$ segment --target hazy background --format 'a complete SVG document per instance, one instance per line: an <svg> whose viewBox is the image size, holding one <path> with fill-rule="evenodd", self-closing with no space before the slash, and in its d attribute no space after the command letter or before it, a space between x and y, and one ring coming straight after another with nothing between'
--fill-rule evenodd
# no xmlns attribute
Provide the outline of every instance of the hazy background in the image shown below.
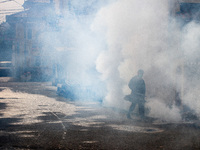
<svg viewBox="0 0 200 150"><path fill-rule="evenodd" d="M192 21L183 27L183 32L180 32L180 23L169 15L169 11L168 0L153 0L149 1L145 0L118 0L102 1L100 2L93 0L79 2L73 0L71 5L74 9L89 10L86 14L76 14L76 11L69 11L65 14L64 18L60 20L61 27L59 31L54 31L48 28L41 33L39 37L42 44L42 54L43 63L47 63L52 60L57 60L63 67L63 71L66 77L66 81L76 83L85 86L90 86L99 94L104 96L103 102L103 106L116 107L120 109L128 110L130 103L124 100L124 96L131 92L128 86L129 80L136 74L138 69L143 69L145 73L144 78L147 90L146 97L146 106L150 111L148 115L154 117L169 121L181 121L180 109L175 104L174 100L177 92L182 92L182 103L194 110L200 117L199 88L199 72L194 67L192 72L186 76L182 76L177 70L183 63L183 58L189 62L194 62L197 58L200 46L198 41L200 37L199 23ZM184 83L186 89L182 90Z"/></svg>
<svg viewBox="0 0 200 150"><path fill-rule="evenodd" d="M175 105L175 97L177 92L182 92L182 101L183 105L187 105L199 115L200 109L198 94L199 84L199 71L193 66L189 66L193 68L193 72L185 69L185 72L190 72L190 75L186 75L182 76L177 70L179 68L185 63L196 61L196 57L200 46L198 40L200 35L198 30L199 24L192 21L184 26L181 33L180 30L180 23L169 15L169 4L167 0L162 1L156 0L149 1L143 0L125 0L121 1L117 1L108 6L101 9L98 13L92 25L93 30L98 31L101 36L103 31L107 48L100 53L96 61L97 70L102 73L102 78L106 83L108 92L104 100L105 105L108 105L127 109L130 105L130 103L123 100L124 95L129 94L130 90L127 86L132 76L136 75L138 69L142 69L145 71L144 78L146 82L147 91L146 98L147 102L146 106L150 109L149 115L155 117L170 121L181 121L180 109ZM183 91L180 90L184 87Z"/></svg>

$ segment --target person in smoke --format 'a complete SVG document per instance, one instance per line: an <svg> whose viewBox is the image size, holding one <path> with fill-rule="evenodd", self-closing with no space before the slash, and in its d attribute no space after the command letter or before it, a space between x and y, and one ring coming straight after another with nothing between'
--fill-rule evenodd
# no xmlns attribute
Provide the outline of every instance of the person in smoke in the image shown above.
<svg viewBox="0 0 200 150"><path fill-rule="evenodd" d="M142 118L144 118L145 108L144 109L145 99L145 95L146 89L145 82L142 77L143 77L144 71L140 69L139 71L138 69L138 74L131 79L128 85L131 90L131 94L127 96L129 97L127 98L126 96L125 99L128 99L131 103L132 101L132 103L129 109L127 116L128 119L131 119L131 113L135 108L135 107L138 103L139 112L139 116Z"/></svg>

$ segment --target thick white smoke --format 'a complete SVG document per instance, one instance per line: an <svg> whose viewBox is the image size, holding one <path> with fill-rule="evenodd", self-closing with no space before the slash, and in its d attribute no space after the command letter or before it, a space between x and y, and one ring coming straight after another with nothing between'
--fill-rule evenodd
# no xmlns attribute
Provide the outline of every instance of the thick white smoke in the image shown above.
<svg viewBox="0 0 200 150"><path fill-rule="evenodd" d="M154 118L158 118L162 120L163 121L173 122L177 122L181 121L182 118L180 114L180 109L178 108L174 105L170 107L169 107L164 103L159 100L161 99L157 99L153 98L155 99L149 99L148 103L146 105L150 110L149 109L149 113L148 115Z"/></svg>
<svg viewBox="0 0 200 150"><path fill-rule="evenodd" d="M184 104L190 107L197 115L200 119L200 101L199 96L200 96L199 92L200 86L200 72L199 68L200 64L199 59L200 52L199 51L200 43L198 42L200 38L200 24L194 21L192 21L183 27L183 31L182 38L181 37L182 42L181 47L184 53L185 59L184 59L186 64L184 68L186 73L184 75L184 88L183 93L184 91L183 104Z"/></svg>
<svg viewBox="0 0 200 150"><path fill-rule="evenodd" d="M107 94L104 101L105 105L108 105L128 109L129 103L124 101L123 97L131 92L130 91L127 86L132 76L136 75L138 69L142 68L145 72L144 79L146 81L147 93L147 106L150 107L150 116L158 117L167 120L180 120L181 118L179 110L175 105L176 91L180 92L183 82L189 82L177 74L177 68L181 63L180 58L184 55L182 51L189 53L192 51L189 51L181 50L181 42L185 44L183 47L191 48L191 43L196 42L191 38L192 34L187 33L184 37L185 42L181 40L182 34L176 21L170 21L168 1L153 0L149 1L143 0L119 0L112 4L103 8L99 12L92 27L99 32L104 32L107 46L107 49L100 54L96 62L98 71L102 73L102 78L106 81L108 93ZM195 38L199 36L198 32L194 33L198 29L199 25L192 24L193 27L188 27L195 36ZM198 48L199 44L195 44L194 47ZM191 53L192 59L194 53ZM188 28L186 32L190 32ZM196 103L197 103L195 99L193 99Z"/></svg>
<svg viewBox="0 0 200 150"><path fill-rule="evenodd" d="M200 114L198 96L198 92L199 86L195 84L196 79L191 82L186 75L183 75L184 67L182 66L184 55L189 57L190 61L194 59L194 55L197 56L198 52L199 43L197 42L200 36L199 30L199 25L193 22L184 27L184 32L181 32L179 24L175 19L171 19L169 13L169 5L168 0L153 0L149 1L145 0L110 0L107 6L104 1L95 5L92 10L88 14L80 15L74 14L69 11L61 22L62 26L61 31L54 33L50 35L57 38L55 40L44 38L46 43L51 43L46 48L48 51L53 48L54 54L52 57L59 60L64 67L66 78L70 81L76 81L85 85L94 83L98 85L98 80L101 78L106 85L107 92L103 101L106 106L116 107L128 110L130 103L124 100L124 96L130 93L128 86L129 80L136 74L138 69L142 69L145 71L144 78L147 90L146 94L147 106L150 109L149 116L160 118L170 121L177 121L181 120L180 110L175 106L175 99L179 91L182 102L190 107ZM73 9L80 8L84 10L84 6L93 5L95 1L91 0L83 4L72 0ZM97 73L95 69L101 74L101 76ZM183 87L189 87L184 90ZM59 55L58 51L62 51ZM90 68L94 68L93 72Z"/></svg>
<svg viewBox="0 0 200 150"><path fill-rule="evenodd" d="M155 0L148 2L144 0L125 0L123 1L118 1L108 7L102 9L99 13L95 21L95 28L100 23L103 27L100 29L104 29L107 43L108 50L104 51L99 57L97 61L97 67L99 71L103 73L103 78L107 81L109 90L110 100L107 96L106 102L116 104L116 102L120 103L124 103L123 98L124 94L126 94L124 89L129 81L133 75L136 75L138 69L141 68L145 70L145 78L147 83L147 87L156 83L157 82L154 78L154 74L147 73L155 71L151 69L155 69L156 73L164 72L162 76L167 76L171 80L172 77L170 73L172 68L168 63L172 59L167 55L171 53L168 49L168 8L167 1L163 1ZM167 67L168 71L165 71Z"/></svg>

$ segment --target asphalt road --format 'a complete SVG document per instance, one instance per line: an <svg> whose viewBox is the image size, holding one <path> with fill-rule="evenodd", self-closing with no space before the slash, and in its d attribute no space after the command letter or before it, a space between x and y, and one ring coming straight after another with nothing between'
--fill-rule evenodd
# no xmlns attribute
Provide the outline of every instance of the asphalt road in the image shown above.
<svg viewBox="0 0 200 150"><path fill-rule="evenodd" d="M200 124L198 121L194 122L187 122L173 123L163 122L154 118L148 118L145 120L140 120L135 117L133 120L127 119L124 111L103 107L100 103L91 101L72 101L56 95L56 87L50 85L52 83L20 82L16 82L8 81L8 78L0 78L0 149L14 150L39 149L61 149L65 150L72 149L91 149L96 150L100 149L115 150L171 150L187 150L200 149Z"/></svg>

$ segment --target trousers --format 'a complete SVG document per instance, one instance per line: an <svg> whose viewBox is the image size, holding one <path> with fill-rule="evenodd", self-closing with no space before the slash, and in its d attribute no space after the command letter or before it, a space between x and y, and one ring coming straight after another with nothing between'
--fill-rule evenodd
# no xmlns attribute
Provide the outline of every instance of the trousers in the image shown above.
<svg viewBox="0 0 200 150"><path fill-rule="evenodd" d="M131 106L130 106L128 114L130 115L130 114L135 108L138 103L139 112L139 116L141 117L144 117L145 113L145 109L144 104L143 102L132 102Z"/></svg>

